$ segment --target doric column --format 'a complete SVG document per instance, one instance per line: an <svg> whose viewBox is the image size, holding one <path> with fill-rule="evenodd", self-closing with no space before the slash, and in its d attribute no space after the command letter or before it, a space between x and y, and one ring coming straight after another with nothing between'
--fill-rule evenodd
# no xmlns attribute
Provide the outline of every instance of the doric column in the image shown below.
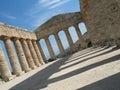
<svg viewBox="0 0 120 90"><path fill-rule="evenodd" d="M45 63L46 59L46 58L44 54L40 44L39 41L35 41L37 42L37 47L38 45L39 50L41 53L42 57Z"/></svg>
<svg viewBox="0 0 120 90"><path fill-rule="evenodd" d="M40 52L38 46L36 42L36 40L33 40L32 42L35 49L37 55L40 63L43 64L44 64L44 62Z"/></svg>
<svg viewBox="0 0 120 90"><path fill-rule="evenodd" d="M12 44L10 38L5 38L4 41L6 48L6 50L8 54L12 68L13 68L13 73L17 76L19 76L23 74L22 70L21 69L17 58L13 48L12 49Z"/></svg>
<svg viewBox="0 0 120 90"><path fill-rule="evenodd" d="M48 38L49 37L45 37L45 39L48 50L51 57L51 59L56 59L56 57L53 51L52 47Z"/></svg>
<svg viewBox="0 0 120 90"><path fill-rule="evenodd" d="M28 64L31 69L35 69L36 67L33 61L32 55L31 54L27 43L26 40L22 39L21 40L22 46L27 60L28 62Z"/></svg>
<svg viewBox="0 0 120 90"><path fill-rule="evenodd" d="M40 66L40 62L39 61L35 50L31 41L32 40L27 40L29 49L30 49L31 54L33 58L35 64L38 68Z"/></svg>
<svg viewBox="0 0 120 90"><path fill-rule="evenodd" d="M16 50L20 63L23 71L27 72L31 70L30 69L26 60L26 58L24 54L23 50L21 46L21 44L19 40L20 39L15 38L13 39Z"/></svg>
<svg viewBox="0 0 120 90"><path fill-rule="evenodd" d="M86 44L84 39L82 35L78 26L78 24L75 24L74 26L78 36L79 40L80 43L82 48L86 48L87 46L87 44Z"/></svg>
<svg viewBox="0 0 120 90"><path fill-rule="evenodd" d="M0 47L0 69L1 77L2 77L4 81L8 81L13 79L14 77L14 75L13 77L8 66L3 52L1 46Z"/></svg>
<svg viewBox="0 0 120 90"><path fill-rule="evenodd" d="M61 56L65 56L65 51L62 44L58 35L58 33L55 33L54 35L59 49L61 54Z"/></svg>
<svg viewBox="0 0 120 90"><path fill-rule="evenodd" d="M72 51L73 52L77 51L76 50L75 46L73 42L69 32L68 29L64 29L64 31L66 35L70 48Z"/></svg>

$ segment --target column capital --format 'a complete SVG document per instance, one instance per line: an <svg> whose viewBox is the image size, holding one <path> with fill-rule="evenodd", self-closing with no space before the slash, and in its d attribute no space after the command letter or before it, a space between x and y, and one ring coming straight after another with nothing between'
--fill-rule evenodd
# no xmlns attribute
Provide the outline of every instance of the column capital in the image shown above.
<svg viewBox="0 0 120 90"><path fill-rule="evenodd" d="M26 41L33 41L30 39L26 39Z"/></svg>
<svg viewBox="0 0 120 90"><path fill-rule="evenodd" d="M48 39L49 36L45 36L44 38L45 40Z"/></svg>
<svg viewBox="0 0 120 90"><path fill-rule="evenodd" d="M11 39L11 37L8 37L6 36L2 38L4 40Z"/></svg>
<svg viewBox="0 0 120 90"><path fill-rule="evenodd" d="M58 35L59 30L58 32L56 32L52 35Z"/></svg>
<svg viewBox="0 0 120 90"><path fill-rule="evenodd" d="M77 23L72 26L77 27L80 27L78 25L80 24L78 23Z"/></svg>
<svg viewBox="0 0 120 90"><path fill-rule="evenodd" d="M20 39L16 37L15 37L11 39L15 41L18 40Z"/></svg>
<svg viewBox="0 0 120 90"><path fill-rule="evenodd" d="M20 41L25 41L26 39L21 38Z"/></svg>
<svg viewBox="0 0 120 90"><path fill-rule="evenodd" d="M66 28L62 30L66 31L69 30L67 29L69 28Z"/></svg>

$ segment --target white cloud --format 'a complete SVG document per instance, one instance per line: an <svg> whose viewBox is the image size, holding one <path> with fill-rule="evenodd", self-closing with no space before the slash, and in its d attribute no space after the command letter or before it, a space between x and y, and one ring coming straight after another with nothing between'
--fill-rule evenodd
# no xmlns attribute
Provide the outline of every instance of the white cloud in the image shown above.
<svg viewBox="0 0 120 90"><path fill-rule="evenodd" d="M14 16L6 15L6 18L14 20L17 18Z"/></svg>
<svg viewBox="0 0 120 90"><path fill-rule="evenodd" d="M4 13L2 13L1 16L7 18L8 19L15 20L16 18L17 17Z"/></svg>
<svg viewBox="0 0 120 90"><path fill-rule="evenodd" d="M48 8L51 9L52 9L62 5L68 2L69 1L71 0L65 0L63 1L62 1L53 5Z"/></svg>
<svg viewBox="0 0 120 90"><path fill-rule="evenodd" d="M33 21L32 20L31 24L33 27L34 28L35 28L42 24L53 16L57 15L58 14L62 13L63 10L58 8L58 10L54 10L54 8L55 8L64 4L70 1L71 0L38 0L35 5L34 4L32 8L31 6L31 9L25 13L26 15L30 17ZM53 9L53 10L49 10L49 9ZM43 11L44 10L46 11Z"/></svg>
<svg viewBox="0 0 120 90"><path fill-rule="evenodd" d="M61 0L40 0L40 4L41 4L46 7L47 6L51 6L49 5L55 4L61 2Z"/></svg>
<svg viewBox="0 0 120 90"><path fill-rule="evenodd" d="M38 4L43 6L44 7L49 8L47 9L52 9L64 4L68 2L69 1L71 0L63 0L65 1L61 0L39 0Z"/></svg>

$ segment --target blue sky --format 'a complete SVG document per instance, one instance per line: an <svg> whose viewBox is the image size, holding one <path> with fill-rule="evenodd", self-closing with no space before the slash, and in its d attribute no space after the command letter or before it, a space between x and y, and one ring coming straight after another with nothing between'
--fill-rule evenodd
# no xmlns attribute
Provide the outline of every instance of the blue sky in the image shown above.
<svg viewBox="0 0 120 90"><path fill-rule="evenodd" d="M11 25L27 29L31 31L33 31L39 26L45 22L52 17L59 14L67 13L72 12L76 12L80 11L79 0L0 0L0 22L2 22ZM58 48L55 41L54 36L51 35L49 38L49 39L51 43L55 53L57 54L59 53L59 49ZM70 47L69 46L64 33L62 30L59 34L60 38L62 39L62 43L64 46L64 48ZM75 42L79 39L78 38L75 31L73 27L70 27L70 30L69 30L73 40L73 42ZM45 40L41 40L40 42L45 54L46 54L47 60L50 57L44 41ZM86 29L83 23L78 26L81 28L82 34L86 32ZM6 53L4 45L2 41L0 41L1 45L2 43L3 50L7 59L7 61L9 60Z"/></svg>
<svg viewBox="0 0 120 90"><path fill-rule="evenodd" d="M0 0L0 21L11 25L20 27L28 29L33 31L34 30L40 25L49 19L53 16L63 13L73 12L80 11L79 0L11 0L13 1L9 0Z"/></svg>

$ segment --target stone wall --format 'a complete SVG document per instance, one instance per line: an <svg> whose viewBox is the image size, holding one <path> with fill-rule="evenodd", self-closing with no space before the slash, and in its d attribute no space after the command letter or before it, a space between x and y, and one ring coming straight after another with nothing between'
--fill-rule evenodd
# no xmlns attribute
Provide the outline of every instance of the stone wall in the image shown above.
<svg viewBox="0 0 120 90"><path fill-rule="evenodd" d="M111 41L118 41L120 38L120 0L80 0L81 6L81 13L83 14L85 23L88 30L88 32L92 41L93 44L99 44Z"/></svg>

